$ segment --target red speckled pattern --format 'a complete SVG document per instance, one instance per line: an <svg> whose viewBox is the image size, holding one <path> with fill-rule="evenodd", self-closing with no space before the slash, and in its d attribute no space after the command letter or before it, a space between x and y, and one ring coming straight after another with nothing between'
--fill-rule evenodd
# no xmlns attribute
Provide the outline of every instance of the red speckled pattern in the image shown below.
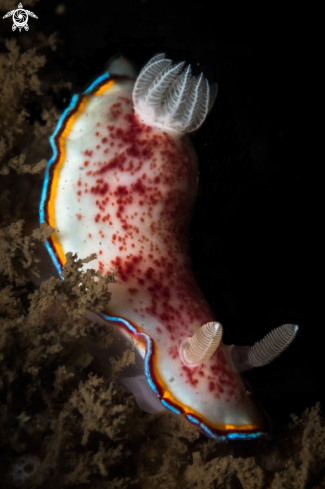
<svg viewBox="0 0 325 489"><path fill-rule="evenodd" d="M190 271L191 267L188 251L188 230L191 206L195 192L197 179L196 168L192 161L192 152L187 143L187 139L175 141L167 132L154 130L149 126L142 124L133 112L130 100L119 96L119 102L113 104L111 111L114 115L115 125L97 123L93 138L96 142L96 149L111 157L104 161L98 161L93 150L87 148L83 154L88 158L83 162L87 170L83 177L79 177L75 189L78 201L83 207L83 196L89 193L93 195L93 222L98 225L98 233L104 241L106 235L117 229L111 236L111 243L114 247L114 253L106 254L106 266L98 266L107 272L110 267L118 267L118 278L126 286L130 296L129 301L133 303L135 312L148 313L160 319L170 333L179 336L179 332L188 333L189 324L194 321L198 324L203 324L212 315L202 296ZM138 304L136 298L139 290L145 288L151 301L145 308ZM96 252L101 256L103 252L100 247ZM82 215L77 213L76 218L81 221Z"/></svg>
<svg viewBox="0 0 325 489"><path fill-rule="evenodd" d="M228 365L222 344L211 359L201 366L190 368L180 363L179 348L184 339L193 335L197 328L215 319L192 274L189 253L189 225L197 187L197 159L188 137L163 128L143 124L134 112L131 97L133 84L129 82L109 90L107 95L90 102L73 127L66 142L66 162L61 172L56 202L56 219L59 238L65 251L77 251L81 257L97 252L97 268L107 273L117 266L119 283L111 286L112 298L109 308L112 314L129 319L152 338L156 345L158 377L177 403L193 407L194 411L217 423L235 423L233 412L237 414L238 424L244 425L251 422L243 412L250 402L239 377ZM221 415L216 413L215 400L221 401Z"/></svg>

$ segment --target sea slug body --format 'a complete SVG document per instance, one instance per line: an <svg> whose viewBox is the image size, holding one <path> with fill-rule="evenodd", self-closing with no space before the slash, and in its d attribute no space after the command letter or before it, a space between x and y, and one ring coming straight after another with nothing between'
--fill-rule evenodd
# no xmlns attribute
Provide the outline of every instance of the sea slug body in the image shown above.
<svg viewBox="0 0 325 489"><path fill-rule="evenodd" d="M119 327L132 340L145 360L146 381L164 407L183 415L207 435L219 440L260 437L265 431L263 418L251 397L247 395L245 386L235 366L241 364L243 370L254 366L255 357L264 364L271 360L267 354L261 361L259 352L237 350L235 355L221 341L222 327L216 320L192 273L189 251L189 223L197 192L197 158L187 133L196 129L202 124L216 97L216 85L210 86L203 76L193 78L190 68L181 63L174 65L162 55L157 55L146 65L137 78L131 65L123 57L117 60L80 95L74 95L69 106L62 116L52 137L53 156L47 166L40 208L40 221L49 223L56 230L47 242L47 247L60 274L67 251L78 252L80 258L97 253L97 268L107 274L118 266L118 283L110 285L112 296L109 308L101 313L105 320ZM272 352L273 358L291 342L298 329L286 328L287 344L277 351L271 332L266 345ZM283 336L283 329L277 335Z"/></svg>

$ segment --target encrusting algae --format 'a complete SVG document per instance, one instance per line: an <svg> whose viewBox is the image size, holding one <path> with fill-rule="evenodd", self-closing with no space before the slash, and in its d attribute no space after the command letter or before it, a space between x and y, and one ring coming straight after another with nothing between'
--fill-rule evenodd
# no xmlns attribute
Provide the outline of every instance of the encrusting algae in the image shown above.
<svg viewBox="0 0 325 489"><path fill-rule="evenodd" d="M55 35L50 39L29 32L29 39L35 47L23 46L23 38L7 39L0 60L0 280L0 487L52 488L78 487L105 488L192 488L297 489L325 487L325 428L319 405L305 411L300 418L294 415L290 423L279 428L271 441L221 445L201 434L180 417L168 412L149 415L139 409L133 397L116 384L116 377L134 358L133 350L126 350L119 356L111 352L107 362L110 367L104 376L86 346L90 342L102 349L108 349L115 337L114 330L85 318L87 311L100 312L110 301L109 284L115 280L115 274L103 276L93 270L82 271L82 266L94 257L81 257L68 253L63 273L65 281L53 276L44 281L42 269L42 243L51 232L51 228L37 225L37 210L45 165L50 155L49 137L60 115L47 88L51 73L46 72L46 64L56 46ZM28 107L32 104L42 107L40 118L31 118ZM16 2L4 1L0 7L3 12L15 8ZM56 90L67 87L67 83L56 81ZM26 6L33 6L35 2L25 1Z"/></svg>

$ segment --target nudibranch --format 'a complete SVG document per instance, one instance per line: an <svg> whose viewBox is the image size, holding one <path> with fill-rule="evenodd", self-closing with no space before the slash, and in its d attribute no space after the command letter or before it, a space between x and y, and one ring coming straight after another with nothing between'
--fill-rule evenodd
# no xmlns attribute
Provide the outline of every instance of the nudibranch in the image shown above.
<svg viewBox="0 0 325 489"><path fill-rule="evenodd" d="M160 53L150 60L137 77L132 65L124 58L115 59L108 67L83 93L73 96L70 104L61 117L51 139L53 156L47 165L40 206L40 221L50 225L56 230L45 244L60 274L68 251L77 252L81 258L96 252L98 258L87 266L109 273L118 267L117 283L110 284L111 302L101 315L107 322L116 326L132 341L144 359L145 372L144 381L152 389L156 403L184 417L207 435L217 440L257 438L265 433L263 416L247 391L239 372L268 363L287 347L296 335L298 326L287 324L274 330L253 347L225 346L222 341L222 326L215 318L193 275L189 250L189 223L197 192L198 164L196 155L187 133L194 131L203 123L216 97L217 85L210 85L203 76L192 76L191 67L181 63L174 65ZM133 389L137 397L137 385L143 381L134 378Z"/></svg>

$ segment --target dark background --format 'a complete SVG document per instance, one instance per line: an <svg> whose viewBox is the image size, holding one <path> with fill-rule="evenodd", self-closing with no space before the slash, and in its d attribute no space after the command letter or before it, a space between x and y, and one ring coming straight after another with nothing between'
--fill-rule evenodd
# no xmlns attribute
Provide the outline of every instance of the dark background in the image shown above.
<svg viewBox="0 0 325 489"><path fill-rule="evenodd" d="M72 92L81 91L89 81L102 71L108 59L116 53L123 53L140 68L156 53L166 52L168 57L177 61L185 60L191 63L196 73L203 71L208 80L220 84L217 101L205 124L192 139L200 159L200 187L191 230L191 246L194 270L207 298L225 328L224 343L253 344L273 328L285 322L294 322L300 325L299 335L288 351L270 365L246 374L250 386L277 425L288 418L290 412L300 414L305 408L324 398L323 334L324 324L320 306L323 300L320 244L321 214L320 182L324 156L316 148L318 143L317 130L321 117L317 83L320 60L315 20L321 12L295 11L276 10L270 3L258 11L229 5L226 13L221 2L195 2L132 0L85 2L69 0L62 15L58 15L58 2L45 0L30 9L38 15L38 20L30 19L30 29L43 31L48 37L56 31L62 42L47 65L56 77L73 83ZM66 89L57 94L53 93L53 101L62 111L69 102L70 91Z"/></svg>

